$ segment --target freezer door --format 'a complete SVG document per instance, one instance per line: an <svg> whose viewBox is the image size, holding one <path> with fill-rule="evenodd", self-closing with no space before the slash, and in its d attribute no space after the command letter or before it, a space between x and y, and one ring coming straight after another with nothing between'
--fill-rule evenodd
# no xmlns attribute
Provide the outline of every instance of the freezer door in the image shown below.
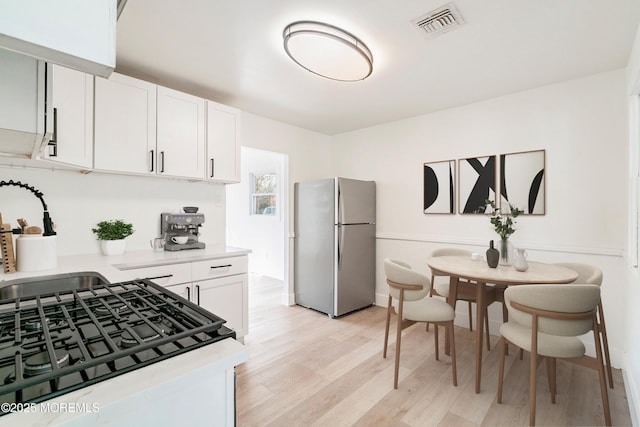
<svg viewBox="0 0 640 427"><path fill-rule="evenodd" d="M338 316L374 304L375 298L375 225L371 224L336 226L337 232L337 246L336 295L334 313Z"/></svg>
<svg viewBox="0 0 640 427"><path fill-rule="evenodd" d="M341 178L337 178L338 194L338 210L337 215L339 224L363 224L367 223L372 224L376 222L376 185L374 181L364 181Z"/></svg>
<svg viewBox="0 0 640 427"><path fill-rule="evenodd" d="M296 183L294 187L294 228L295 234L294 257L294 278L295 300L297 304L333 315L335 256L335 228L334 224L335 216L335 179L324 180Z"/></svg>

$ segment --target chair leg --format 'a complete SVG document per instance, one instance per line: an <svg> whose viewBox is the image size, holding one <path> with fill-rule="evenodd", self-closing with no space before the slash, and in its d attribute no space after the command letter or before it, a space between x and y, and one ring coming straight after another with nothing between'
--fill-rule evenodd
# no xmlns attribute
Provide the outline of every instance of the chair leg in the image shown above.
<svg viewBox="0 0 640 427"><path fill-rule="evenodd" d="M389 328L390 324L390 320L392 305L392 297L393 296L389 295L388 300L387 314L386 318L385 333L384 339L383 358L386 358L388 342Z"/></svg>
<svg viewBox="0 0 640 427"><path fill-rule="evenodd" d="M505 337L500 337L500 352L499 367L498 390L497 399L497 403L502 403L502 396L503 384L504 372L505 356L507 345Z"/></svg>
<svg viewBox="0 0 640 427"><path fill-rule="evenodd" d="M401 292L398 305L397 323L396 344L395 364L394 381L394 389L398 388L399 362L401 343L402 326L403 312L403 293Z"/></svg>
<svg viewBox="0 0 640 427"><path fill-rule="evenodd" d="M549 387L551 398L551 403L554 404L556 403L556 396L557 392L556 383L556 358L546 357L546 363L548 379Z"/></svg>
<svg viewBox="0 0 640 427"><path fill-rule="evenodd" d="M434 328L435 348L435 358L437 362L439 359L439 348L438 329L438 325L436 324L434 324Z"/></svg>
<svg viewBox="0 0 640 427"><path fill-rule="evenodd" d="M598 367L599 378L605 419L605 423L607 426L611 426L611 418L608 395L607 386L605 376L605 372L603 364L602 344L600 341L600 329L597 321L594 315L594 329L593 329Z"/></svg>
<svg viewBox="0 0 640 427"><path fill-rule="evenodd" d="M434 276L432 273L431 278L431 288L429 292L429 297L433 297L434 289L433 291L434 280ZM430 325L428 321L426 324L426 331L429 332Z"/></svg>
<svg viewBox="0 0 640 427"><path fill-rule="evenodd" d="M530 426L535 426L536 396L537 356L537 318L534 313L532 320L531 342L530 363L530 391L529 389L530 397Z"/></svg>
<svg viewBox="0 0 640 427"><path fill-rule="evenodd" d="M451 352L452 373L453 379L453 385L457 387L457 375L456 356L455 345L454 328L454 324L453 319L449 324L450 335L451 339L450 338Z"/></svg>
<svg viewBox="0 0 640 427"><path fill-rule="evenodd" d="M508 310L503 299L502 304L502 309L503 323L507 323L508 321ZM506 349L506 355L509 355L509 347L507 344Z"/></svg>
<svg viewBox="0 0 640 427"><path fill-rule="evenodd" d="M600 332L602 337L601 341L604 349L604 353L605 363L609 382L609 386L612 390L614 387L610 357L607 335L604 317L602 303L600 299L597 311L600 327Z"/></svg>
<svg viewBox="0 0 640 427"><path fill-rule="evenodd" d="M469 331L472 332L473 332L472 318L472 304L470 300L468 303L468 308L469 326ZM477 324L476 326L478 326Z"/></svg>

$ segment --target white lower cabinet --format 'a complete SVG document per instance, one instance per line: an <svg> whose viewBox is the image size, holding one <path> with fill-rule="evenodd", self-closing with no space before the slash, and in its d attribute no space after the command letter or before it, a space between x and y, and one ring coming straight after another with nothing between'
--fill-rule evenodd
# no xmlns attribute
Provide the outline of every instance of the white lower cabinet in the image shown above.
<svg viewBox="0 0 640 427"><path fill-rule="evenodd" d="M238 256L234 257L221 258L184 263L150 267L146 267L127 270L131 279L140 278L148 278L178 295L200 306L226 321L226 325L235 330L237 338L242 342L242 338L248 333L248 269L247 256Z"/></svg>
<svg viewBox="0 0 640 427"><path fill-rule="evenodd" d="M237 309L240 307L247 307L248 303L247 293L248 291L248 279L246 274L242 274L216 279L212 279L193 283L194 293L193 291L192 296L197 304L227 321L227 325L235 330L238 338L242 337L248 333L248 313L246 309Z"/></svg>

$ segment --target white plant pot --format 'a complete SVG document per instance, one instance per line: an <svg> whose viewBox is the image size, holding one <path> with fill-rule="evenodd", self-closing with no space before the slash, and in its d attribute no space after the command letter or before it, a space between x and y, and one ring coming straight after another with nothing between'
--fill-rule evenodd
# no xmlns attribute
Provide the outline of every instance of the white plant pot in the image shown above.
<svg viewBox="0 0 640 427"><path fill-rule="evenodd" d="M124 253L125 249L125 242L124 238L119 240L101 240L101 248L104 255L109 256L116 255L120 255Z"/></svg>

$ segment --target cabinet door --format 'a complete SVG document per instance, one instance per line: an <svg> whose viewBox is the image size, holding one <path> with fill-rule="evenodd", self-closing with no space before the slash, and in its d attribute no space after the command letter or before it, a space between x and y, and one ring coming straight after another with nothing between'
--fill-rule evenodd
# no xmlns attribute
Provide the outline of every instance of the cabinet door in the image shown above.
<svg viewBox="0 0 640 427"><path fill-rule="evenodd" d="M158 161L158 173L164 175L204 179L205 105L205 100L194 96L162 87L158 87L157 112L158 128L157 139Z"/></svg>
<svg viewBox="0 0 640 427"><path fill-rule="evenodd" d="M202 307L227 321L228 326L235 330L238 338L242 337L248 333L248 278L246 274L208 280L193 283L196 302Z"/></svg>
<svg viewBox="0 0 640 427"><path fill-rule="evenodd" d="M82 167L91 168L93 161L93 76L82 72L51 64L50 69L53 73L53 86L52 93L53 99L55 139L56 147L49 147L47 157L51 160Z"/></svg>
<svg viewBox="0 0 640 427"><path fill-rule="evenodd" d="M165 286L166 289L192 302L193 302L191 296L192 296L191 289L191 285L189 284L177 284L179 285L175 285Z"/></svg>
<svg viewBox="0 0 640 427"><path fill-rule="evenodd" d="M207 179L225 182L240 182L240 111L211 101L207 101Z"/></svg>
<svg viewBox="0 0 640 427"><path fill-rule="evenodd" d="M156 113L156 85L126 76L113 73L109 80L95 77L95 124L94 142L95 169L146 174L155 173Z"/></svg>

